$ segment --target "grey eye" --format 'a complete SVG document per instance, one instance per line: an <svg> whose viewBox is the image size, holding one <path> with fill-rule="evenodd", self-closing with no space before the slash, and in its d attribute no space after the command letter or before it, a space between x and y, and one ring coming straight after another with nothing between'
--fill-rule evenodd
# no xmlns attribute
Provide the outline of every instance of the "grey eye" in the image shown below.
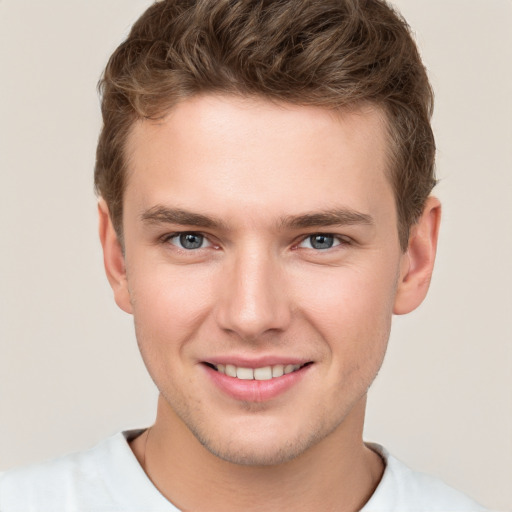
<svg viewBox="0 0 512 512"><path fill-rule="evenodd" d="M298 246L306 249L323 250L327 250L339 245L341 244L339 237L331 234L320 233L316 233L305 238Z"/></svg>
<svg viewBox="0 0 512 512"><path fill-rule="evenodd" d="M182 233L176 237L179 241L179 245L185 249L190 250L197 249L202 247L204 242L204 236L199 234L193 233Z"/></svg>
<svg viewBox="0 0 512 512"><path fill-rule="evenodd" d="M333 247L335 240L332 235L322 234L316 234L309 237L309 240L312 248L320 250L324 249L328 249Z"/></svg>

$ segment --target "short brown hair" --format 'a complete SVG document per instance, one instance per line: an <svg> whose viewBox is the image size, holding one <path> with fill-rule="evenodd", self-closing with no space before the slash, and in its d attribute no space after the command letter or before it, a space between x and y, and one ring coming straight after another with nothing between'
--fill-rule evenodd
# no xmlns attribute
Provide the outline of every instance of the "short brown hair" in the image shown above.
<svg viewBox="0 0 512 512"><path fill-rule="evenodd" d="M401 247L406 250L410 228L421 215L425 201L435 184L434 166L435 144L430 124L433 105L433 93L407 23L389 4L382 0L163 0L153 4L134 25L128 37L111 56L99 85L102 98L103 128L99 139L95 172L95 188L107 203L116 232L122 239L122 205L125 182L124 147L131 127L137 119L161 117L179 101L201 93L222 93L257 96L295 104L340 109L369 102L381 108L386 115L390 140L390 179L394 190Z"/></svg>

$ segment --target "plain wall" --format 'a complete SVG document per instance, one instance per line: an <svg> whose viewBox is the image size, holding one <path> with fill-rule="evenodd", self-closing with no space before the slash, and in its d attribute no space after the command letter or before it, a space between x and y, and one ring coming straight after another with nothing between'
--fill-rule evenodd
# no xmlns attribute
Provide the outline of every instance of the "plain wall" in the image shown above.
<svg viewBox="0 0 512 512"><path fill-rule="evenodd" d="M157 393L141 362L136 345L131 318L116 308L103 272L92 184L95 145L101 121L95 86L108 57L149 2L145 0L0 0L0 470L87 447L121 429L148 425L154 418ZM370 393L365 438L384 444L392 453L416 469L432 472L495 510L512 510L512 121L512 2L508 0L403 0L395 1L413 28L436 91L435 129L438 143L438 171L441 182L436 191L445 207L437 265L430 295L418 311L396 319L385 364Z"/></svg>

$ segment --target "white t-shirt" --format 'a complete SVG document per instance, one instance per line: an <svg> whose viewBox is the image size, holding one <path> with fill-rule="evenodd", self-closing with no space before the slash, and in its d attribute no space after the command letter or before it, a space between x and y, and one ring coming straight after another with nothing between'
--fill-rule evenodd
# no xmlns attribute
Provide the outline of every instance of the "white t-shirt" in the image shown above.
<svg viewBox="0 0 512 512"><path fill-rule="evenodd" d="M0 512L169 512L178 511L155 487L142 469L127 442L143 432L139 430L120 433L102 442L90 450L25 468L15 469L0 474ZM461 493L449 487L438 479L412 471L390 455L380 445L370 444L371 448L382 456L386 464L384 475L375 492L361 512L481 512L485 510Z"/></svg>

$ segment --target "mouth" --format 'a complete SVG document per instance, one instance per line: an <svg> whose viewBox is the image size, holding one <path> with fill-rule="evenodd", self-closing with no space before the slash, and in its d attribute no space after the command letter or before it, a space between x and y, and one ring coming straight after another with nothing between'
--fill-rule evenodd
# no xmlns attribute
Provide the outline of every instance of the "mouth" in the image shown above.
<svg viewBox="0 0 512 512"><path fill-rule="evenodd" d="M206 371L206 374L218 390L237 401L258 403L270 401L294 389L298 389L299 384L309 374L314 362L288 361L262 361L251 364L242 360L236 366L235 361L204 361L202 365Z"/></svg>
<svg viewBox="0 0 512 512"><path fill-rule="evenodd" d="M286 375L296 372L307 366L311 365L312 361L301 364L280 364L255 368L242 367L231 364L216 364L205 362L204 364L214 370L224 375L241 380L246 380L267 381L279 378Z"/></svg>

